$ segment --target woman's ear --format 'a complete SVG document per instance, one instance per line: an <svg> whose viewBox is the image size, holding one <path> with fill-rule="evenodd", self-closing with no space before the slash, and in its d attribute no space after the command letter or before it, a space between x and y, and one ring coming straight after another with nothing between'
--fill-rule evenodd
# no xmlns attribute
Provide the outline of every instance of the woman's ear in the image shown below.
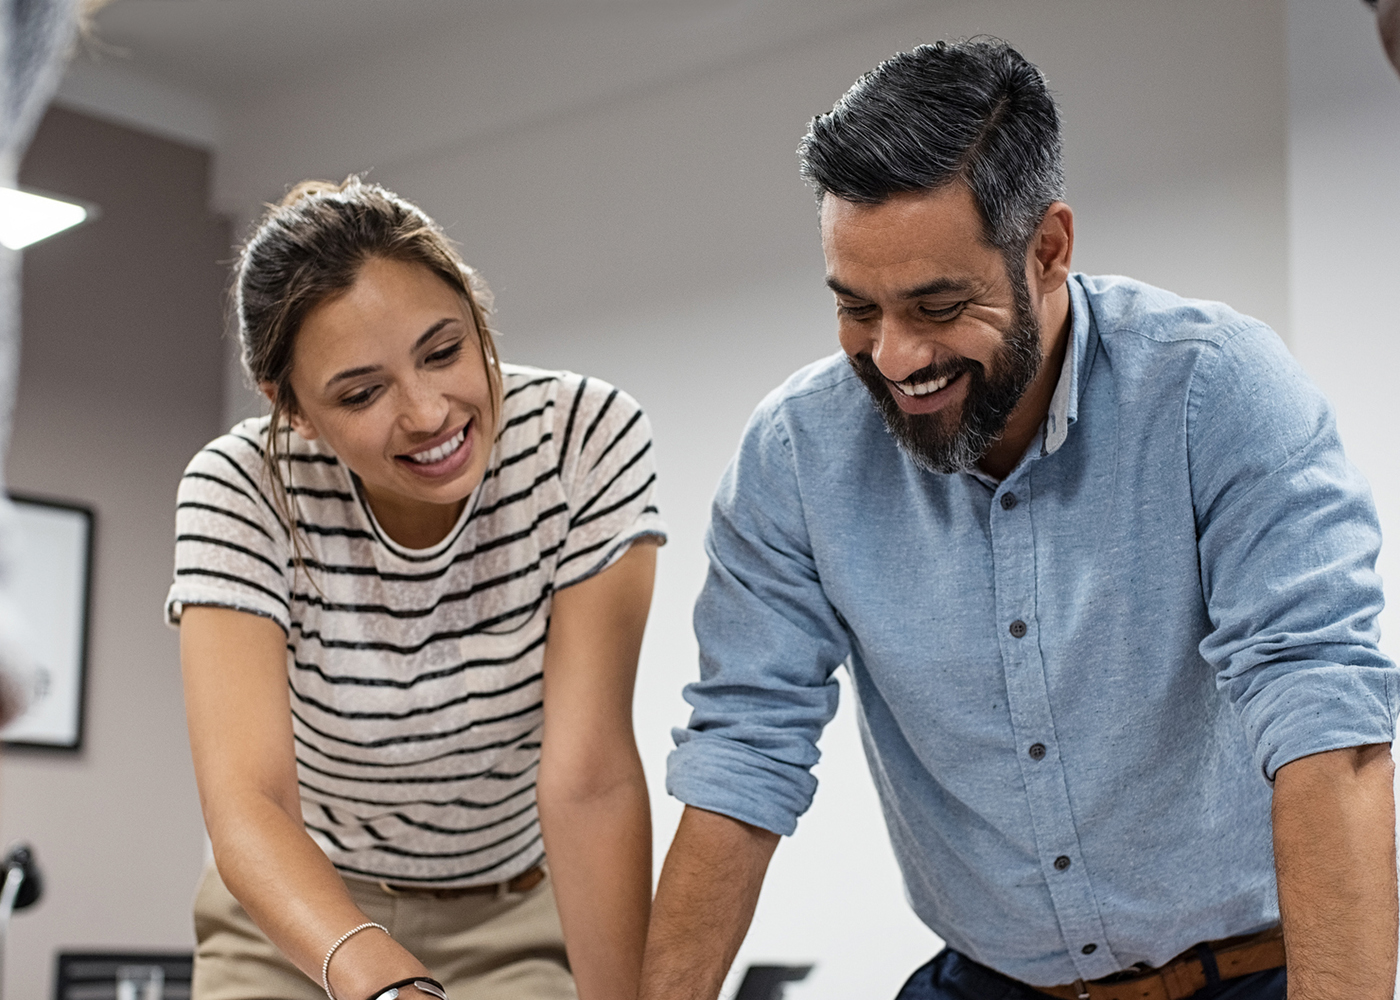
<svg viewBox="0 0 1400 1000"><path fill-rule="evenodd" d="M288 401L284 411L284 415L290 427L306 440L314 440L319 436L319 432L306 418L297 405L294 397ZM269 401L275 407L277 400L278 391L275 383L268 381L260 381L257 388Z"/></svg>

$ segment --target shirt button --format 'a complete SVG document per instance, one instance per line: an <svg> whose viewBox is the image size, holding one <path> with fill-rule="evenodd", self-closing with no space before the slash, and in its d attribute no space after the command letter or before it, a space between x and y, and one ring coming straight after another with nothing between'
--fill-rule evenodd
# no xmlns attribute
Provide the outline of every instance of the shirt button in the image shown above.
<svg viewBox="0 0 1400 1000"><path fill-rule="evenodd" d="M1031 758L1038 761L1044 758L1046 754L1046 747L1040 743L1035 743L1028 748L1028 753Z"/></svg>
<svg viewBox="0 0 1400 1000"><path fill-rule="evenodd" d="M1082 947L1081 952L1085 955L1089 955L1095 952L1097 947L1096 943L1089 943Z"/></svg>
<svg viewBox="0 0 1400 1000"><path fill-rule="evenodd" d="M1009 511L1017 505L1018 501L1017 497L1012 493L1007 492L1001 497L1000 504L1003 510Z"/></svg>
<svg viewBox="0 0 1400 1000"><path fill-rule="evenodd" d="M1069 868L1071 864L1071 859L1067 856L1061 855L1054 860L1053 864L1056 870L1063 871Z"/></svg>
<svg viewBox="0 0 1400 1000"><path fill-rule="evenodd" d="M1009 625L1009 631L1012 636L1018 639L1024 637L1027 633L1027 626L1025 622L1018 619Z"/></svg>

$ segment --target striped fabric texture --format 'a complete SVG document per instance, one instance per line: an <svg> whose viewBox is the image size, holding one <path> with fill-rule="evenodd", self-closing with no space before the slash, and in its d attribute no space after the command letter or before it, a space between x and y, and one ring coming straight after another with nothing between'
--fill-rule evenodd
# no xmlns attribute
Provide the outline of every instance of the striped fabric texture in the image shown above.
<svg viewBox="0 0 1400 1000"><path fill-rule="evenodd" d="M381 531L349 471L324 444L288 433L290 460L282 466L295 507L305 569L294 568L292 544L262 463L267 418L243 422L194 456L179 487L175 576L166 603L167 621L176 626L185 605L220 605L271 618L286 631L296 761L306 827L341 872L353 877L447 887L503 881L530 868L544 857L534 793L542 724L542 665L552 593L603 570L640 536L665 536L655 505L650 428L635 400L604 382L570 373L504 365L504 400L498 436L485 477L445 540L429 550L406 550Z"/></svg>

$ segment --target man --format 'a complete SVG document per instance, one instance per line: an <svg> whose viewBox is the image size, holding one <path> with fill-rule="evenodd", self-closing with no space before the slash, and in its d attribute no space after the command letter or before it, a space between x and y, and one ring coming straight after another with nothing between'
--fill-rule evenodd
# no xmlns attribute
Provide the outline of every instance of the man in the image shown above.
<svg viewBox="0 0 1400 1000"><path fill-rule="evenodd" d="M835 667L846 662L858 697L867 754L914 910L950 947L908 980L900 998L1283 998L1291 999L1392 996L1397 930L1391 742L1400 678L1377 648L1379 530L1366 486L1343 456L1329 407L1268 328L1219 304L1187 301L1135 281L1072 274L1073 214L1064 202L1057 112L1039 72L1002 42L925 45L880 64L813 125L802 146L803 171L820 196L821 233L843 353L802 369L759 406L717 491L707 543L712 567L695 612L703 679L686 690L695 712L670 761L668 788L688 805L658 885L643 977L643 1000L713 1000L749 924L771 851L812 800L817 737L836 709Z"/></svg>
<svg viewBox="0 0 1400 1000"><path fill-rule="evenodd" d="M1365 0L1377 13L1378 28L1382 45L1392 65L1400 72L1400 0Z"/></svg>

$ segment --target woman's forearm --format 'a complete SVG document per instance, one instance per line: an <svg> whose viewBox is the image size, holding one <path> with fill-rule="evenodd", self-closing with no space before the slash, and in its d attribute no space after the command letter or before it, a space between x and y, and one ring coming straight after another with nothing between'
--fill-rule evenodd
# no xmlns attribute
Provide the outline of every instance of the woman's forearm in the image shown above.
<svg viewBox="0 0 1400 1000"><path fill-rule="evenodd" d="M596 794L575 795L565 788L555 795L542 787L539 793L542 826L569 958L581 1000L636 1000L651 900L651 836L648 794L639 761L633 774Z"/></svg>
<svg viewBox="0 0 1400 1000"><path fill-rule="evenodd" d="M318 984L326 952L339 936L365 920L333 866L305 830L297 782L286 671L285 636L275 624L257 616L221 607L186 606L180 632L182 669L192 755L206 825L222 880L263 932L299 968ZM370 930L356 935L336 952L329 977L338 1000L361 1000L377 987L425 971L412 956L382 933Z"/></svg>
<svg viewBox="0 0 1400 1000"><path fill-rule="evenodd" d="M255 792L218 810L207 810L216 863L224 883L254 921L289 960L319 985L326 951L345 932L367 920L348 894L340 875L305 830L299 817L291 817L282 805ZM428 972L416 958L380 930L368 929L353 936L338 948L329 969L329 979L337 1000L362 1000L387 983Z"/></svg>

